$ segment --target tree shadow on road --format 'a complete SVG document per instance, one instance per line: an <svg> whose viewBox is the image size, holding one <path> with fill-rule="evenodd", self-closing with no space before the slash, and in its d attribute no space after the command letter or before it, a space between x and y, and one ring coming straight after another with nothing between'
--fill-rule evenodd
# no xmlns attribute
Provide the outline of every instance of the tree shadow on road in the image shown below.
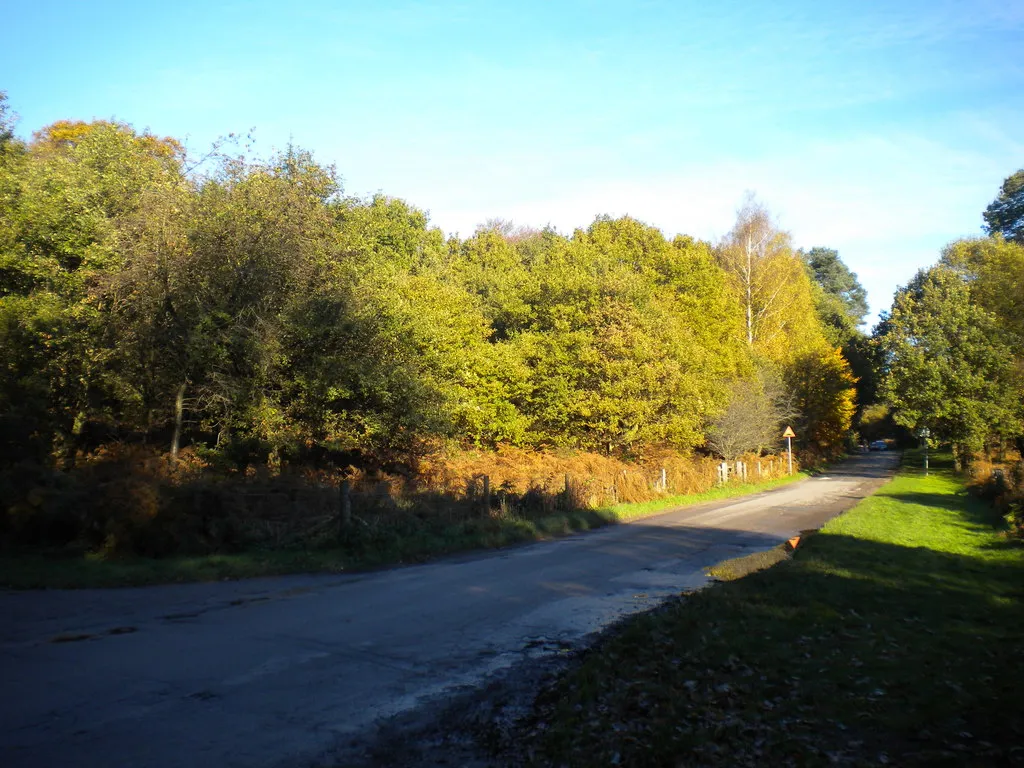
<svg viewBox="0 0 1024 768"><path fill-rule="evenodd" d="M548 761L582 765L615 762L625 765L894 763L914 765L1013 764L1024 759L1024 714L1019 705L1024 676L1019 657L1024 630L1024 559L1019 552L980 550L972 556L821 533L803 546L794 560L680 600L664 610L624 623L561 684L542 695L530 742Z"/></svg>

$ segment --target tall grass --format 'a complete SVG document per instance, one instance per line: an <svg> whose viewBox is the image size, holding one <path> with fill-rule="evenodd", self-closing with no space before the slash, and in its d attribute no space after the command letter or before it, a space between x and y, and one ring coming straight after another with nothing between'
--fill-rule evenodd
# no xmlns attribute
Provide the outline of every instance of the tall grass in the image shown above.
<svg viewBox="0 0 1024 768"><path fill-rule="evenodd" d="M431 457L416 475L314 470L269 472L266 468L214 473L193 455L172 466L163 458L126 448L83 461L77 483L63 477L61 486L34 487L37 504L27 504L18 532L34 546L9 547L0 560L0 584L21 588L103 586L243 577L305 571L333 572L419 561L467 549L499 547L573 533L662 512L666 509L748 493L798 479L800 475L778 477L781 461L763 458L764 482L714 485L714 461L661 455L652 461L630 463L591 454L544 454L515 450L462 453ZM341 482L349 485L351 517L347 524L341 514ZM63 519L59 539L47 538L45 525ZM483 493L482 476L491 476L489 500ZM704 489L696 493L674 493L679 487ZM610 491L602 495L592 490L606 484ZM618 501L623 496L641 501Z"/></svg>
<svg viewBox="0 0 1024 768"><path fill-rule="evenodd" d="M112 445L80 458L74 471L62 472L40 469L6 473L3 484L8 504L0 528L0 537L8 549L68 547L104 557L224 554L254 549L330 548L345 542L423 534L423 530L479 526L481 520L494 519L533 523L560 513L613 508L637 502L673 503L678 497L710 491L716 484L716 460L661 453L634 462L583 452L539 452L506 447L495 451L437 451L421 457L414 466L391 472L354 467L330 468L249 466L243 469L226 468L185 450L178 462L140 446ZM750 478L768 481L782 477L782 460L749 458ZM342 486L349 514L343 515Z"/></svg>

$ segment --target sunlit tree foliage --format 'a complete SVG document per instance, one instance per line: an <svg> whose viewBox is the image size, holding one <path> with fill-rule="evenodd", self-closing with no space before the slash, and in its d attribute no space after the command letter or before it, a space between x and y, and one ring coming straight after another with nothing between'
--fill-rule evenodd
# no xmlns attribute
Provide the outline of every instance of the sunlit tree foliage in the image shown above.
<svg viewBox="0 0 1024 768"><path fill-rule="evenodd" d="M790 386L810 446L834 451L849 423L849 369L827 344L808 272L763 207L749 201L729 236L716 247L681 235L672 240L636 219L602 217L568 236L492 220L465 239L444 236L421 210L397 198L346 198L335 170L294 146L264 161L217 152L202 164L190 163L182 144L109 121L60 121L41 130L26 144L14 139L4 99L0 99L0 346L5 373L0 388L0 442L5 463L28 459L67 465L99 440L142 439L176 454L183 445L196 445L229 463L301 461L318 450L387 457L412 456L425 444L446 439L476 445L564 446L633 454L655 447L698 451L745 388L764 394L766 380Z"/></svg>

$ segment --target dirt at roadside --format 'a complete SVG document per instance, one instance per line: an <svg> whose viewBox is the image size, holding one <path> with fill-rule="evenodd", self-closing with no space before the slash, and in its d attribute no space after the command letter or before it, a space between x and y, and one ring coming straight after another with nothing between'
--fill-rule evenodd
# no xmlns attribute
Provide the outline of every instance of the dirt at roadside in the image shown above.
<svg viewBox="0 0 1024 768"><path fill-rule="evenodd" d="M593 633L572 645L557 641L538 641L524 652L524 660L495 673L482 685L453 692L379 724L375 730L336 748L314 764L315 768L515 768L529 763L531 757L521 736L527 729L534 730L539 726L533 719L535 702L539 694L582 660L588 652L619 631L628 617L599 632ZM698 590L689 590L651 609L651 614L661 611Z"/></svg>
<svg viewBox="0 0 1024 768"><path fill-rule="evenodd" d="M529 762L530 757L518 735L533 713L536 696L589 651L618 630L620 622L571 646L559 643L540 643L524 652L525 660L494 674L483 686L471 687L425 703L415 709L381 723L373 732L338 749L315 764L319 768L416 768L518 766ZM714 579L728 581L788 559L794 545L787 543L766 551L724 561L708 570ZM686 592L651 609L656 612L686 597ZM808 529L803 536L814 533Z"/></svg>
<svg viewBox="0 0 1024 768"><path fill-rule="evenodd" d="M588 642L576 648L562 647L547 650L545 655L529 659L494 674L484 685L455 692L383 722L373 732L339 747L316 762L316 768L428 768L453 767L480 768L521 764L523 755L518 754L515 737L519 722L530 714L537 694L572 665L584 648L592 644Z"/></svg>

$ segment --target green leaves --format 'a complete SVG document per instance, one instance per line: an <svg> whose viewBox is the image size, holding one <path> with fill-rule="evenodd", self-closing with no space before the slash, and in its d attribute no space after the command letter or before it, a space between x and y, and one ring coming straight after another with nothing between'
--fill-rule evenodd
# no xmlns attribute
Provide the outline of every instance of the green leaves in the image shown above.
<svg viewBox="0 0 1024 768"><path fill-rule="evenodd" d="M707 246L684 238L669 243L659 231L631 219L598 218L590 228L565 239L549 233L532 233L511 242L494 230L479 231L465 246L455 270L481 301L484 316L492 320L492 343L519 357L525 379L510 400L527 424L524 439L536 445L561 445L604 450L631 450L658 443L686 451L702 443L706 414L724 403L724 381L743 369L747 357L736 336L737 306L722 286L724 279Z"/></svg>
<svg viewBox="0 0 1024 768"><path fill-rule="evenodd" d="M881 392L899 424L912 428L928 426L938 440L953 442L976 450L989 435L1009 437L1021 434L1019 392L1010 337L996 317L974 301L968 283L950 267L941 265L920 273L898 295L878 341L885 354L885 375Z"/></svg>
<svg viewBox="0 0 1024 768"><path fill-rule="evenodd" d="M983 214L986 224L986 230L991 235L1000 234L1008 240L1024 245L1024 168L1005 178L997 197L986 209Z"/></svg>
<svg viewBox="0 0 1024 768"><path fill-rule="evenodd" d="M743 321L743 337L752 355L776 365L786 365L797 356L821 347L824 343L822 328L814 314L810 281L805 269L792 250L789 234L778 229L772 221L769 211L752 196L748 196L738 213L734 227L716 248L715 254L727 278L729 286L741 308Z"/></svg>
<svg viewBox="0 0 1024 768"><path fill-rule="evenodd" d="M1021 726L1019 640L1024 624L1020 586L1024 560L982 521L988 512L941 468L928 477L904 475L809 539L790 560L779 549L747 563L726 563L725 583L681 597L657 611L639 614L608 631L538 696L529 715L500 743L529 765L918 765L1008 762L1019 748Z"/></svg>
<svg viewBox="0 0 1024 768"><path fill-rule="evenodd" d="M823 318L827 324L833 324L842 329L849 328L855 330L868 312L867 295L856 274L850 271L834 249L815 247L808 252L800 254L815 282L822 290L823 296L819 301L819 306L823 304L828 307Z"/></svg>
<svg viewBox="0 0 1024 768"><path fill-rule="evenodd" d="M822 349L821 327L811 311L810 282L783 234L769 229L770 243L753 285L752 327L746 327L745 299L724 251L681 235L669 242L659 230L631 218L600 217L570 237L492 222L465 240L444 237L421 210L393 197L345 198L336 171L295 146L265 161L213 156L202 175L189 173L182 145L114 122L60 121L38 132L29 147L6 146L0 159L0 307L6 329L1 340L13 373L3 403L38 402L53 446L91 420L165 441L171 429L194 441L226 445L238 440L280 457L322 449L394 454L440 438L482 445L570 446L630 453L659 445L687 452L704 444L709 423L727 406L729 382L751 378L759 360L781 368Z"/></svg>

